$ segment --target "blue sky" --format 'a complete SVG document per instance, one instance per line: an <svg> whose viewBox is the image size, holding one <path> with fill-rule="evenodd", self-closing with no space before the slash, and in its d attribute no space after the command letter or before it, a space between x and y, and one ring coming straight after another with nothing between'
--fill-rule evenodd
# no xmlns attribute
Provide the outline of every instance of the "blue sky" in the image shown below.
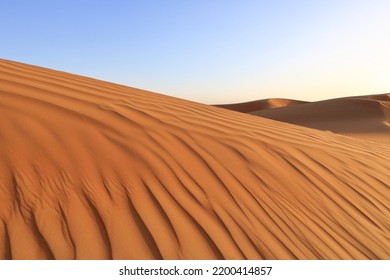
<svg viewBox="0 0 390 280"><path fill-rule="evenodd" d="M228 103L276 97L310 100L317 100L343 96L376 94L390 92L390 1L384 0L295 1L291 0L248 1L216 0L176 1L72 0L30 1L4 0L0 2L0 57L96 78L205 103Z"/></svg>

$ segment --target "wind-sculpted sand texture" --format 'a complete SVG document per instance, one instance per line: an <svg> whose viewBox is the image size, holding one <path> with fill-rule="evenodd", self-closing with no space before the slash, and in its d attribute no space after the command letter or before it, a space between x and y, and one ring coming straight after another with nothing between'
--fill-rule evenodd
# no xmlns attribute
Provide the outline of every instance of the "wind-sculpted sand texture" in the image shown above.
<svg viewBox="0 0 390 280"><path fill-rule="evenodd" d="M8 61L0 60L0 258L5 259L390 259L390 146L284 123L65 73Z"/></svg>
<svg viewBox="0 0 390 280"><path fill-rule="evenodd" d="M322 130L329 131L370 141L376 141L390 144L390 94L379 95L350 97L314 102L301 102L293 100L290 103L288 99L270 99L270 101L276 100L282 100L275 106L267 106L266 100L262 100L238 104L222 105L223 108L246 113L302 126Z"/></svg>

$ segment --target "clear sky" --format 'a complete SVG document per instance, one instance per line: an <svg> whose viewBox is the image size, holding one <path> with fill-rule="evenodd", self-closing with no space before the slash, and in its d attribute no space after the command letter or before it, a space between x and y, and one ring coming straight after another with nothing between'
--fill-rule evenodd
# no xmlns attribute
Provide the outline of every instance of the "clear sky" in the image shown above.
<svg viewBox="0 0 390 280"><path fill-rule="evenodd" d="M227 103L277 97L305 100L317 100L343 96L376 94L390 92L390 0L306 0L175 0L137 0L45 0L0 0L0 58L37 65L118 83L204 103Z"/></svg>

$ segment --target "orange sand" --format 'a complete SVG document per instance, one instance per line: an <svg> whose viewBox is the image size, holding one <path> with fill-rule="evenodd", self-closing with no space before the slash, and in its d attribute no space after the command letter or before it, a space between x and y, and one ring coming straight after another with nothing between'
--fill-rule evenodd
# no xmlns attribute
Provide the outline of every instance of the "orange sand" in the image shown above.
<svg viewBox="0 0 390 280"><path fill-rule="evenodd" d="M300 104L304 104L308 102L295 100L278 98L272 98L274 99L269 99L259 100L241 103L232 104L214 105L214 106L232 110L246 113L255 114L257 111L272 108L278 108L283 107Z"/></svg>
<svg viewBox="0 0 390 280"><path fill-rule="evenodd" d="M5 259L390 259L390 148L387 144L371 142L249 115L61 72L0 59L0 258Z"/></svg>
<svg viewBox="0 0 390 280"><path fill-rule="evenodd" d="M384 94L380 95L364 96L341 98L310 103L293 100L283 99L277 99L285 101L277 103L277 106L265 106L267 105L260 106L257 104L264 104L265 100L255 101L240 104L216 105L228 109L246 113L311 128L333 132L358 138L368 141L375 141L390 144L390 94Z"/></svg>

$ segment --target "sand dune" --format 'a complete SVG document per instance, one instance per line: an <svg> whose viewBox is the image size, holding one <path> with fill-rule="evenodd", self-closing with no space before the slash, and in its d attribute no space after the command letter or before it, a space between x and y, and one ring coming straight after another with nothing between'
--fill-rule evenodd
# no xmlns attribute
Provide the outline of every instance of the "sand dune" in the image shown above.
<svg viewBox="0 0 390 280"><path fill-rule="evenodd" d="M0 60L0 258L5 259L390 259L390 146L370 142L226 110L110 83L14 62Z"/></svg>
<svg viewBox="0 0 390 280"><path fill-rule="evenodd" d="M371 141L376 141L390 144L390 94L383 94L381 95L364 96L341 98L315 102L311 102L293 103L294 106L286 102L286 106L253 106L248 108L240 104L223 105L224 108L285 122L311 128L328 131ZM259 101L254 101L247 104L255 104ZM260 104L265 102L261 99Z"/></svg>
<svg viewBox="0 0 390 280"><path fill-rule="evenodd" d="M309 102L288 99L278 98L273 98L271 99L266 99L247 102L233 104L229 104L213 105L217 107L233 110L239 112L255 114L257 111L267 109L284 107L293 105L302 104L308 103Z"/></svg>

